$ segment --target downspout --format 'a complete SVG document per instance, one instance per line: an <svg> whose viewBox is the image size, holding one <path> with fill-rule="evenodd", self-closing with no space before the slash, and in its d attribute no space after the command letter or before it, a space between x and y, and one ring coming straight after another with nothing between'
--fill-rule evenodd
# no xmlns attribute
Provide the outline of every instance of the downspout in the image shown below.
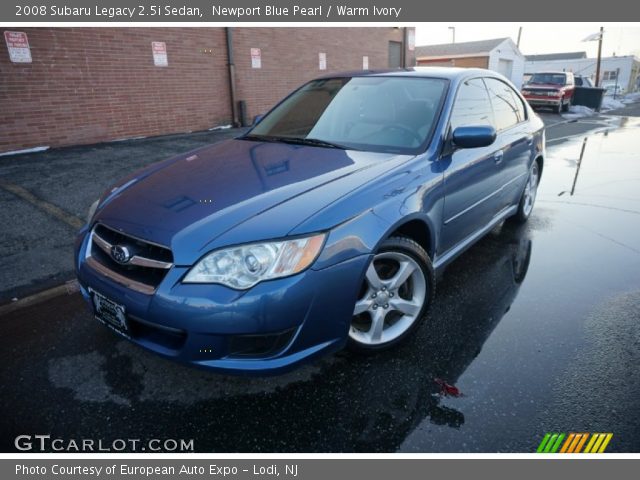
<svg viewBox="0 0 640 480"><path fill-rule="evenodd" d="M235 69L233 48L232 27L225 27L226 34L227 52L230 96L232 119L232 126L237 127L239 126L236 95Z"/></svg>
<svg viewBox="0 0 640 480"><path fill-rule="evenodd" d="M407 48L407 27L403 27L403 31L402 36L403 36L402 45L403 49L402 50L402 66L403 68L407 68L407 56L406 52Z"/></svg>

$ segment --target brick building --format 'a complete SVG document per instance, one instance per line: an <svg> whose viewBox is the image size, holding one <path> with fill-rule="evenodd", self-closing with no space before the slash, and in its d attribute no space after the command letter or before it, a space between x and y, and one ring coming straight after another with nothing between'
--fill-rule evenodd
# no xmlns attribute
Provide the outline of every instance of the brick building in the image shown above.
<svg viewBox="0 0 640 480"><path fill-rule="evenodd" d="M86 144L125 138L202 130L241 121L243 110L237 107L244 101L246 120L265 111L281 98L304 81L329 72L396 67L415 64L410 29L381 27L371 28L66 28L12 28L2 30L25 32L28 46L15 43L15 34L5 34L5 43L0 50L0 153L43 146ZM30 54L31 63L15 61L25 50ZM230 53L235 68L229 68Z"/></svg>

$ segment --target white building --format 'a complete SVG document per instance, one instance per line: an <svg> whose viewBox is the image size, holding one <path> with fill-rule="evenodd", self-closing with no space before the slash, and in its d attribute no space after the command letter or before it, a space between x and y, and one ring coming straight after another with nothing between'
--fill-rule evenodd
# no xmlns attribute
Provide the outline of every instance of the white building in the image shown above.
<svg viewBox="0 0 640 480"><path fill-rule="evenodd" d="M518 89L522 86L525 59L514 42L509 38L494 39L470 42L455 43L435 45L417 46L415 50L416 58L416 64L422 66L450 66L472 68L485 68L502 74L511 80Z"/></svg>
<svg viewBox="0 0 640 480"><path fill-rule="evenodd" d="M525 73L530 74L545 71L568 71L590 78L596 84L595 76L597 59L593 58L587 58L583 51L574 53L526 56L525 67ZM601 85L615 85L616 79L619 86L627 92L638 90L638 79L640 75L640 59L634 56L602 57L601 64Z"/></svg>

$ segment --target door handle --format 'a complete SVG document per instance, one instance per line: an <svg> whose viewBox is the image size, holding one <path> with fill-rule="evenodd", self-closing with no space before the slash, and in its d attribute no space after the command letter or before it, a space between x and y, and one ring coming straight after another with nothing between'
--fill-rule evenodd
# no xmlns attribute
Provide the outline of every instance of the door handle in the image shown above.
<svg viewBox="0 0 640 480"><path fill-rule="evenodd" d="M495 164L499 164L502 163L504 154L503 153L502 151L499 151L493 154L495 155L493 156Z"/></svg>

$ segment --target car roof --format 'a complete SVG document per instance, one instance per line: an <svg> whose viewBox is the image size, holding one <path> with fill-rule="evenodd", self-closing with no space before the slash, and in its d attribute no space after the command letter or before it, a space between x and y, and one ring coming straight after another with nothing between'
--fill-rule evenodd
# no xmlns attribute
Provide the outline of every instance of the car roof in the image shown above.
<svg viewBox="0 0 640 480"><path fill-rule="evenodd" d="M415 77L436 78L440 78L452 80L464 78L472 75L497 76L494 72L485 69L471 68L447 67L410 67L412 68L379 70L366 70L341 72L324 75L318 78L355 77L382 76Z"/></svg>
<svg viewBox="0 0 640 480"><path fill-rule="evenodd" d="M559 71L554 70L550 70L548 71L544 71L536 72L533 74L531 75L540 74L564 74L571 73L573 72Z"/></svg>

